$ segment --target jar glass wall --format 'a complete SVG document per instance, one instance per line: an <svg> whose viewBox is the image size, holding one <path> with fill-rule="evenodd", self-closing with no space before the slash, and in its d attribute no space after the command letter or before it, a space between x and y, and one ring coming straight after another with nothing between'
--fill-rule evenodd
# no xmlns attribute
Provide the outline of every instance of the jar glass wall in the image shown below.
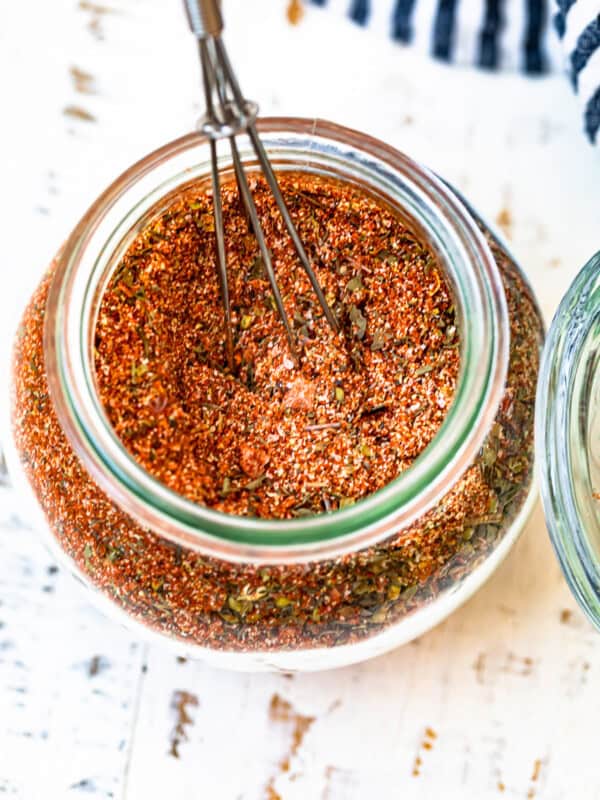
<svg viewBox="0 0 600 800"><path fill-rule="evenodd" d="M102 411L93 380L93 333L99 303L110 276L137 231L166 207L176 192L208 176L208 143L196 135L174 142L135 165L102 196L82 220L38 290L25 315L14 350L13 425L18 459L47 519L51 537L71 567L121 619L167 641L183 651L232 668L321 669L367 658L421 634L466 599L495 568L518 534L531 503L534 392L543 327L527 283L507 252L445 185L426 170L390 148L357 133L316 121L268 120L261 123L262 138L276 169L335 177L387 202L435 253L453 288L460 331L461 371L453 403L438 434L412 466L383 489L345 510L294 520L262 520L225 515L183 499L143 471L119 442ZM247 169L254 168L250 148L242 138L239 146ZM220 167L226 175L231 166L223 156Z"/></svg>
<svg viewBox="0 0 600 800"><path fill-rule="evenodd" d="M600 372L598 368L600 349L600 254L596 254L583 268L563 299L551 325L540 373L536 419L536 440L539 457L540 481L546 519L553 544L570 587L581 606L596 627L600 627L600 433Z"/></svg>

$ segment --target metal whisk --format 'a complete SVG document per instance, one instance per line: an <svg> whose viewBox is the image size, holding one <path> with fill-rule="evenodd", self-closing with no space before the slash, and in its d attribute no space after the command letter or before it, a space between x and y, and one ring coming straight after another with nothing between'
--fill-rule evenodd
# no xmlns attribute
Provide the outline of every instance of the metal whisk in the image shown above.
<svg viewBox="0 0 600 800"><path fill-rule="evenodd" d="M233 366L233 339L227 269L227 261L217 153L217 141L225 138L229 140L238 190L250 224L257 241L278 312L283 322L291 352L296 357L293 329L285 309L274 271L271 255L266 243L250 188L242 164L235 137L239 133L247 133L265 178L270 188L303 267L307 274L327 320L334 330L338 330L338 323L325 297L291 217L266 152L257 132L255 123L258 106L244 98L221 37L223 22L219 0L184 0L191 32L197 37L202 70L206 109L206 113L198 127L210 140L217 263L221 293L225 316L227 356L230 370Z"/></svg>

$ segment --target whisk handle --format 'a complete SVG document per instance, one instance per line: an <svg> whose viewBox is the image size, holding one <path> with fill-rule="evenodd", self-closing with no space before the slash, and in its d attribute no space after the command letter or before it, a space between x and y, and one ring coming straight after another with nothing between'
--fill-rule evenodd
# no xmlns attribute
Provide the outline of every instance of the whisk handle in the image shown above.
<svg viewBox="0 0 600 800"><path fill-rule="evenodd" d="M220 0L184 0L185 7L189 25L192 32L197 38L203 38L209 36L219 36L223 29L223 21L220 8Z"/></svg>

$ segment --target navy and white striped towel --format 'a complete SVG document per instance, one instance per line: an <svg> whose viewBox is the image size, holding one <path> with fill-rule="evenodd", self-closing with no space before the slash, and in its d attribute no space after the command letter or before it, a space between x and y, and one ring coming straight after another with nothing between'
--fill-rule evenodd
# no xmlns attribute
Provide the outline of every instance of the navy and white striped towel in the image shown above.
<svg viewBox="0 0 600 800"><path fill-rule="evenodd" d="M410 44L442 60L471 65L493 70L521 70L529 74L539 74L566 67L574 87L580 97L583 110L583 128L591 142L600 141L600 0L310 0L314 5L326 7L344 14L357 23L405 44Z"/></svg>

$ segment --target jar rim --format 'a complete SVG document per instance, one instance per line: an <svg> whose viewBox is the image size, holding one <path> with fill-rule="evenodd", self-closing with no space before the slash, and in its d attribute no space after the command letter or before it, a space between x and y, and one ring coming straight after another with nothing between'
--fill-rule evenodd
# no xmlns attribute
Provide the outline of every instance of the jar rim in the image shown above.
<svg viewBox="0 0 600 800"><path fill-rule="evenodd" d="M83 465L109 497L146 527L175 542L227 560L278 563L307 561L354 551L384 539L411 524L452 488L457 478L474 460L492 423L503 392L508 365L509 328L506 301L498 267L472 215L455 193L430 171L388 145L358 132L316 119L263 118L257 124L267 150L277 166L309 171L345 170L358 183L391 199L435 241L454 282L461 319L461 370L453 401L439 432L411 466L383 488L343 510L292 520L268 520L230 515L196 504L173 492L140 467L116 437L94 391L89 345L94 303L116 245L138 220L176 185L208 175L208 141L201 134L189 134L154 151L121 175L96 201L75 228L60 257L47 300L44 343L49 388L59 422ZM242 137L238 144L243 161L249 152Z"/></svg>
<svg viewBox="0 0 600 800"><path fill-rule="evenodd" d="M600 463L595 467L594 444L600 422L600 406L594 399L600 389L600 373L597 369L597 354L600 342L600 251L584 265L561 301L550 326L540 368L536 405L536 447L541 495L550 538L569 587L587 616L596 626L600 626L600 520L597 495Z"/></svg>

